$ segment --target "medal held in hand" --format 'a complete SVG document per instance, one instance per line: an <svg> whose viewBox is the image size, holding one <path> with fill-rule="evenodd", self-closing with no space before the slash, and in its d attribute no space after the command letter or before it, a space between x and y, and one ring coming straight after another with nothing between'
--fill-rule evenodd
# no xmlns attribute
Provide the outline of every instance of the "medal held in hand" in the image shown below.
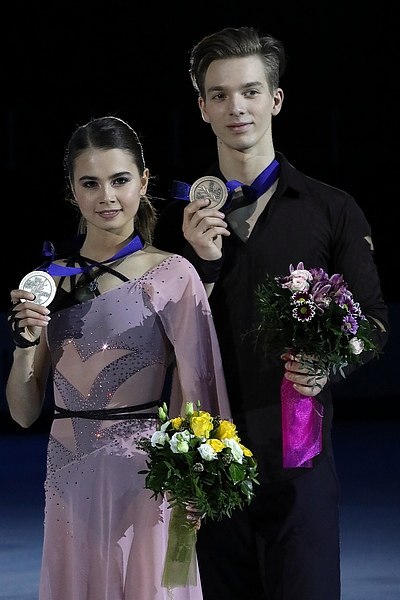
<svg viewBox="0 0 400 600"><path fill-rule="evenodd" d="M208 208L213 208L220 209L225 203L228 196L228 191L224 182L217 177L209 175L211 176L205 176L195 181L190 188L189 197L190 201L192 202L199 199L208 198L210 201Z"/></svg>
<svg viewBox="0 0 400 600"><path fill-rule="evenodd" d="M48 306L54 298L56 291L56 285L54 279L45 271L36 270L27 274L21 281L18 288L30 292L35 295L34 303L44 306ZM20 300L23 302L26 300Z"/></svg>

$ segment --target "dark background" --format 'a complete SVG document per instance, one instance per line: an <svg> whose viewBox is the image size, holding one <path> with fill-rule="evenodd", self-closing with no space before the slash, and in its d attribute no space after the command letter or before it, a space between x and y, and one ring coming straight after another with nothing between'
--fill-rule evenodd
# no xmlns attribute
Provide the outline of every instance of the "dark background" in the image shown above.
<svg viewBox="0 0 400 600"><path fill-rule="evenodd" d="M2 324L9 306L9 290L17 285L24 274L42 263L41 251L44 239L58 243L76 231L77 217L64 198L63 152L73 129L91 118L111 114L126 119L140 134L147 164L154 176L152 193L167 199L173 178L191 182L215 157L215 140L209 126L202 121L188 74L190 48L204 35L226 26L251 25L284 41L289 59L286 74L281 82L285 95L283 109L273 122L275 149L282 151L295 166L311 176L348 191L355 197L371 224L384 297L389 305L393 331L385 355L338 386L337 418L366 414L373 416L398 414L399 386L394 377L395 346L399 337L400 291L396 267L399 236L398 195L399 22L395 3L362 3L325 1L276 3L240 1L196 3L180 2L84 1L18 2L8 8L8 18L2 17L1 167L2 171L1 304ZM11 349L5 324L2 330L3 380L11 361Z"/></svg>

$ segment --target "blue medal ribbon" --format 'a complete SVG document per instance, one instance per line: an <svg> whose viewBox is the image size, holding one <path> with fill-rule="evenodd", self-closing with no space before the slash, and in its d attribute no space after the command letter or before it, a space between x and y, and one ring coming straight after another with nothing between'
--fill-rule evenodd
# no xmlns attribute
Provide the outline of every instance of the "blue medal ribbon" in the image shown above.
<svg viewBox="0 0 400 600"><path fill-rule="evenodd" d="M223 208L224 212L231 211L235 209L249 204L255 201L269 189L277 179L279 175L279 163L275 158L256 178L250 186L242 183L237 180L231 180L226 182L226 186L228 191L228 199ZM174 181L172 187L172 198L189 201L189 194L191 186L184 182L178 181ZM232 203L232 193L239 188L241 188L243 195L238 199L239 203Z"/></svg>
<svg viewBox="0 0 400 600"><path fill-rule="evenodd" d="M99 266L107 263L112 262L131 254L143 248L143 243L139 235L136 235L133 239L109 259L99 262L82 257L84 260L89 262L90 264L80 267L70 267L54 264L53 261L55 257L55 250L53 244L49 241L44 242L43 251L43 255L47 257L47 263L38 269L45 271L51 275L56 276L70 276L80 274L91 269L94 266Z"/></svg>

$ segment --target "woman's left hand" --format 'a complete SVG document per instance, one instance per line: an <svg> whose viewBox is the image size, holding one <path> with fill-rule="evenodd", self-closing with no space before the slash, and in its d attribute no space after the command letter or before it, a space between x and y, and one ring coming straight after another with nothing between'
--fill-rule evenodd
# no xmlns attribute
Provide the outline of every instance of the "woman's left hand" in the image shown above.
<svg viewBox="0 0 400 600"><path fill-rule="evenodd" d="M187 519L193 526L196 531L200 530L201 523L201 519L206 515L200 513L194 503L186 503L185 505L187 513Z"/></svg>

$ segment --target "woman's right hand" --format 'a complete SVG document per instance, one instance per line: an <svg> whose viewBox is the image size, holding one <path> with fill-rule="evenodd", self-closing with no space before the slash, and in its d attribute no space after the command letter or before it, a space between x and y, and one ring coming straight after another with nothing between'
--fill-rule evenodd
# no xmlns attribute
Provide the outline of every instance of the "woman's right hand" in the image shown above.
<svg viewBox="0 0 400 600"><path fill-rule="evenodd" d="M41 330L48 325L50 318L49 314L50 312L48 308L34 302L35 297L32 293L21 289L11 290L11 301L13 306L9 312L8 319L13 331L18 330L20 335L29 342L35 342L40 336Z"/></svg>

